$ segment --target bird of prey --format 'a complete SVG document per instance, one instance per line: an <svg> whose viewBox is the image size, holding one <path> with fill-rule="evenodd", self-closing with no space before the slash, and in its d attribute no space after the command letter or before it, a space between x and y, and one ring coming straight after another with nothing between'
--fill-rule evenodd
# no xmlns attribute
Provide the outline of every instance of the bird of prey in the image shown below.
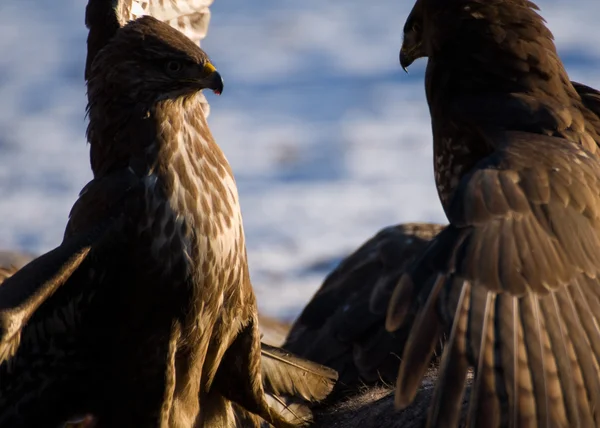
<svg viewBox="0 0 600 428"><path fill-rule="evenodd" d="M55 426L76 415L92 414L100 427L160 426L165 427L228 427L236 424L233 406L246 412L244 423L259 424L254 414L276 427L293 426L266 404L264 393L299 395L308 400L325 396L337 375L322 366L302 361L276 348L261 348L255 299L248 274L242 221L235 182L226 159L212 137L197 97L203 88L222 93L222 79L203 51L177 30L147 15L118 28L96 55L88 71L88 133L93 180L85 186L72 209L62 245L23 267L0 286L0 427Z"/></svg>
<svg viewBox="0 0 600 428"><path fill-rule="evenodd" d="M339 374L339 380L333 393L328 397L328 401L335 401L337 396L345 396L364 391L365 386L393 384L396 379L402 351L408 328L391 334L385 330L385 315L390 296L397 282L409 261L442 229L442 225L423 223L408 223L386 228L380 231L342 261L336 269L327 276L322 285L295 321L287 337L283 347L298 355L335 369Z"/></svg>
<svg viewBox="0 0 600 428"><path fill-rule="evenodd" d="M428 426L457 426L466 378L470 367L475 373L468 412L469 426L501 427L574 426L600 426L600 162L597 155L598 137L597 93L593 89L571 83L556 51L553 38L532 2L525 0L418 0L405 28L422 36L406 37L400 54L406 66L417 49L428 58L425 85L432 122L435 178L440 199L450 223L411 264L392 295L385 325L392 332L417 313L404 349L397 382L396 405L406 407L414 397L440 335L448 333L428 420Z"/></svg>

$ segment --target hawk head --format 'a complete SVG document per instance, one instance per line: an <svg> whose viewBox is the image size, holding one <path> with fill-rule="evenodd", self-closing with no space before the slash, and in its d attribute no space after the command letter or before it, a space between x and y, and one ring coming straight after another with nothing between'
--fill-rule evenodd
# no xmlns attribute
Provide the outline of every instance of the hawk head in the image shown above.
<svg viewBox="0 0 600 428"><path fill-rule="evenodd" d="M403 31L403 41L399 56L400 64L403 69L407 72L407 69L415 60L426 56L426 55L423 45L423 36L422 32L423 24L422 7L423 1L418 0L409 15L405 23Z"/></svg>
<svg viewBox="0 0 600 428"><path fill-rule="evenodd" d="M210 89L219 95L223 89L222 78L211 63L206 53L184 35L170 26L150 16L144 16L120 28L112 39L95 57L91 67L88 83L88 91L91 102L102 91L109 91L112 99L121 103L131 102L148 106L165 99L174 99L184 96L191 96L204 89Z"/></svg>
<svg viewBox="0 0 600 428"><path fill-rule="evenodd" d="M149 16L144 16L121 27L95 57L89 70L88 81L88 111L89 121L87 135L91 147L90 158L94 176L128 165L132 157L139 157L160 131L155 114L161 106L174 113L176 117L190 117L203 116L200 93L204 89L210 89L219 95L223 89L223 80L204 51L183 34L169 25ZM195 126L202 127L202 132L210 137L206 122L198 118Z"/></svg>
<svg viewBox="0 0 600 428"><path fill-rule="evenodd" d="M450 58L460 62L467 56L477 56L482 54L491 60L506 57L505 51L529 50L529 44L541 42L553 51L552 35L537 12L539 8L529 0L417 0L406 21L403 32L403 41L399 57L401 66L405 70L417 59L424 57L438 57L448 54ZM539 56L538 52L532 52L534 56Z"/></svg>
<svg viewBox="0 0 600 428"><path fill-rule="evenodd" d="M465 5L471 0L417 0L406 21L403 30L403 41L399 57L402 68L406 71L409 66L417 59L430 56L433 42L434 43L441 38L436 33L440 33L440 25L434 25L434 21L439 21L440 15L445 14L454 6ZM433 13L427 13L427 11L436 11Z"/></svg>

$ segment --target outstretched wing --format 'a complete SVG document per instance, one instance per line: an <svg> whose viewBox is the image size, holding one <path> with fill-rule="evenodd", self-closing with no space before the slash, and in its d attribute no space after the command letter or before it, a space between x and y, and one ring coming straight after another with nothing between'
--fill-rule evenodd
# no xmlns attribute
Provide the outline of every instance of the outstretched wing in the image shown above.
<svg viewBox="0 0 600 428"><path fill-rule="evenodd" d="M85 78L88 79L90 68L96 55L108 42L113 36L118 28L130 21L146 15L151 16L170 25L183 33L194 42L199 44L206 36L210 20L210 6L214 0L89 0L86 10L85 22L89 31L87 44L88 48L85 70ZM203 95L201 95L202 108L205 116L209 115L210 107Z"/></svg>
<svg viewBox="0 0 600 428"><path fill-rule="evenodd" d="M93 181L84 189L72 211L72 217L64 239L60 246L32 261L7 278L0 286L0 374L2 381L0 392L0 425L12 426L17 421L24 424L39 424L38 415L30 410L37 397L50 389L56 393L48 396L41 414L48 416L48 412L61 416L67 415L75 404L59 397L64 391L51 388L73 383L72 373L51 371L54 363L70 351L72 342L77 340L81 323L82 307L88 303L95 290L106 281L106 267L112 258L125 265L128 256L126 246L131 221L129 217L137 205L138 196L131 195L141 189L135 175L128 169ZM89 198L104 202L85 206L84 202ZM77 361L76 373L86 361Z"/></svg>
<svg viewBox="0 0 600 428"><path fill-rule="evenodd" d="M59 247L35 259L6 279L0 288L0 364L14 355L19 345L22 331L38 308L61 286L66 282L75 271L86 259L95 243L100 239L106 230L106 227L100 227L85 234L79 235L62 243Z"/></svg>
<svg viewBox="0 0 600 428"><path fill-rule="evenodd" d="M499 150L479 163L460 183L453 197L448 213L451 224L437 236L403 277L391 299L387 321L390 331L400 327L414 304L418 303L418 313L404 351L397 384L396 403L403 408L412 401L427 367L425 363L443 332L451 333L443 354L429 419L429 426L456 426L467 372L471 366L476 372L471 395L469 414L471 426L598 426L600 418L600 162L571 141L527 133L508 133Z"/></svg>
<svg viewBox="0 0 600 428"><path fill-rule="evenodd" d="M384 228L344 260L327 278L295 322L283 347L301 356L336 369L340 376L338 391L346 393L350 390L357 390L366 384L393 383L396 379L399 361L408 329L391 334L385 330L385 313L391 294L407 263L442 229L441 225L414 223Z"/></svg>

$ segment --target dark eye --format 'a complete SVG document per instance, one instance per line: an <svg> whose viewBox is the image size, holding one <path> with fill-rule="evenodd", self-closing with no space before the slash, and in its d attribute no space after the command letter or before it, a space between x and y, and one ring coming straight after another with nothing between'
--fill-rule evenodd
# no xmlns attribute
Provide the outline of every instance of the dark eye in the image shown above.
<svg viewBox="0 0 600 428"><path fill-rule="evenodd" d="M166 68L168 72L174 73L178 72L182 69L182 65L181 62L177 61L170 61L166 64Z"/></svg>

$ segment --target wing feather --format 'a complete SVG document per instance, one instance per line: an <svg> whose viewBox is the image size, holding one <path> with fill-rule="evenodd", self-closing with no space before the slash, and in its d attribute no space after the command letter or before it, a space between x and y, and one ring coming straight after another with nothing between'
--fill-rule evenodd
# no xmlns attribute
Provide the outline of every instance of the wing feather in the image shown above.
<svg viewBox="0 0 600 428"><path fill-rule="evenodd" d="M297 357L281 349L267 345L263 343L261 347L261 363L265 392L270 394L297 397L310 402L323 400L331 391L338 377L335 371L320 364Z"/></svg>
<svg viewBox="0 0 600 428"><path fill-rule="evenodd" d="M64 284L87 257L91 248L89 244L98 236L93 236L66 242L57 248L34 260L5 280L0 288L0 364L14 355L20 342L21 332L39 306L57 290L60 286Z"/></svg>
<svg viewBox="0 0 600 428"><path fill-rule="evenodd" d="M441 332L441 327L434 312L436 300L441 290L445 283L445 278L440 275L435 281L432 287L431 293L423 309L414 322L413 329L421 332L420 336L414 335L410 335L405 349L410 349L415 351L408 353L405 350L400 369L397 385L404 388L397 388L396 399L396 405L403 408L413 401L419 386L424 375L427 370Z"/></svg>
<svg viewBox="0 0 600 428"><path fill-rule="evenodd" d="M463 393L461 379L457 379L460 388L447 380L465 374L460 364L461 358L476 370L469 411L470 422L476 426L573 426L591 426L599 423L600 355L600 162L575 144L563 139L512 131L501 136L495 153L482 161L460 182L447 212L451 222L410 266L394 292L388 311L387 327L392 330L403 326L409 308L418 307L417 320L412 326L404 351L397 384L397 404L403 407L410 403L423 375L421 359L426 360L430 354L428 345L444 332L452 331L441 366L428 426L455 426L456 415L450 407L458 405ZM468 314L464 332L464 310L455 309L457 293ZM456 369L457 375L447 374Z"/></svg>
<svg viewBox="0 0 600 428"><path fill-rule="evenodd" d="M481 323L481 337L478 355L477 377L471 392L468 425L472 427L476 427L491 424L493 427L499 425L501 416L500 405L496 392L496 379L494 371L494 344L495 340L494 315L496 294L487 291L482 297L482 318L479 322Z"/></svg>
<svg viewBox="0 0 600 428"><path fill-rule="evenodd" d="M455 321L452 327L447 346L445 347L440 365L439 374L432 401L433 405L428 417L428 426L439 426L443 420L449 426L457 425L460 417L461 401L463 397L468 368L468 362L466 358L466 340L470 301L470 284L466 283L461 289L460 297L456 305Z"/></svg>
<svg viewBox="0 0 600 428"><path fill-rule="evenodd" d="M558 303L561 310L561 314L564 321L573 345L573 353L575 369L573 378L577 385L578 389L576 392L579 403L580 415L582 426L589 426L593 425L593 416L597 411L600 404L598 395L600 391L600 385L598 377L598 368L589 341L588 337L580 321L580 314L577 313L576 307L569 289L556 293Z"/></svg>

